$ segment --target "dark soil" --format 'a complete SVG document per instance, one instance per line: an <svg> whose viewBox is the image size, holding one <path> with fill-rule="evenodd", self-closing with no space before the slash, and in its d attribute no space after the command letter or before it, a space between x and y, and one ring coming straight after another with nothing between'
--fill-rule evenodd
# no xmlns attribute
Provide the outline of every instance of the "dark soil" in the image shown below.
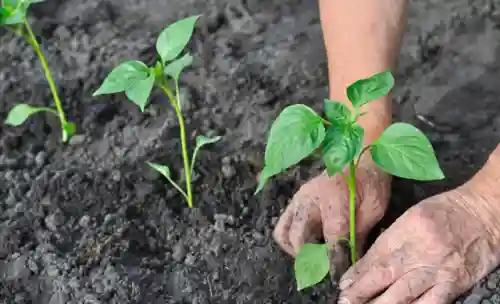
<svg viewBox="0 0 500 304"><path fill-rule="evenodd" d="M69 145L60 145L57 119L42 114L30 119L28 124L18 128L0 126L0 303L326 303L332 289L327 282L304 293L296 292L291 261L273 243L270 233L281 212L297 188L321 169L316 163L305 164L272 181L261 196L253 196L257 172L261 169L266 132L279 111L288 104L300 102L319 108L327 92L326 63L316 2L303 0L266 1L260 0L191 0L187 1L143 0L51 0L33 7L33 25L44 46L62 94L67 115L80 127ZM410 24L398 71L395 119L417 124L432 140L448 179L441 183L394 182L392 209L377 231L389 225L397 215L419 200L462 183L478 170L499 141L500 111L500 48L500 0L413 1L410 10ZM122 60L139 59L149 63L154 62L156 36L166 24L195 13L204 14L189 49L196 57L194 67L183 77L182 90L187 101L186 114L191 140L198 134L221 134L225 139L201 153L196 173L196 209L189 210L176 192L144 164L147 159L171 165L176 173L181 167L177 122L164 97L156 92L145 114L120 95L96 98L90 97L110 70ZM3 31L0 35L0 114L2 121L15 102L48 105L52 102L38 61L29 45ZM464 296L466 303L500 303L500 273L495 272Z"/></svg>

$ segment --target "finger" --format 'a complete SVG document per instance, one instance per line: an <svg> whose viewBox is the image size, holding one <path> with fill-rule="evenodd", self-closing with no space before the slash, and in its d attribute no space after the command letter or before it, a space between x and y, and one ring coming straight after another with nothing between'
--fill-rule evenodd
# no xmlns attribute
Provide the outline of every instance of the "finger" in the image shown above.
<svg viewBox="0 0 500 304"><path fill-rule="evenodd" d="M415 270L407 273L400 278L393 284L381 295L369 304L383 304L387 303L398 304L409 304L431 288L435 282L435 276L431 271L425 270Z"/></svg>
<svg viewBox="0 0 500 304"><path fill-rule="evenodd" d="M293 220L293 216L295 205L293 200L287 207L283 213L280 217L278 222L273 232L273 237L278 245L282 248L281 249L288 253L289 255L294 256L293 246L291 244L289 240L289 231Z"/></svg>
<svg viewBox="0 0 500 304"><path fill-rule="evenodd" d="M349 243L347 239L339 239L337 242L330 245L329 253L328 253L330 265L330 277L333 285L338 286L341 276L346 272L349 267L351 263L350 254L350 248Z"/></svg>
<svg viewBox="0 0 500 304"><path fill-rule="evenodd" d="M363 303L375 297L392 284L405 273L404 272L402 260L397 253L386 258L384 257L379 257L375 260L372 256L377 256L373 251L372 254L360 260L360 262L366 258L367 258L358 269L360 273L350 273L351 278L342 278L340 289L343 289L340 297L349 300L352 304ZM344 286L350 282L350 287L346 288Z"/></svg>
<svg viewBox="0 0 500 304"><path fill-rule="evenodd" d="M391 255L395 253L387 250L389 248L385 239L390 236L385 236L389 230L386 230L379 236L375 242L363 257L355 264L350 267L346 273L342 276L341 281L339 287L342 290L349 288L353 283L357 281L369 271L371 270L376 263L381 264L378 261L382 260L382 257Z"/></svg>
<svg viewBox="0 0 500 304"><path fill-rule="evenodd" d="M417 300L411 304L447 304L452 303L459 294L456 290L458 290L451 284L441 284L435 286L425 293Z"/></svg>
<svg viewBox="0 0 500 304"><path fill-rule="evenodd" d="M307 241L313 241L313 239L317 238L321 228L321 216L319 208L315 204L302 201L299 199L293 200L297 201L291 225L289 231L288 239L293 249L295 256Z"/></svg>

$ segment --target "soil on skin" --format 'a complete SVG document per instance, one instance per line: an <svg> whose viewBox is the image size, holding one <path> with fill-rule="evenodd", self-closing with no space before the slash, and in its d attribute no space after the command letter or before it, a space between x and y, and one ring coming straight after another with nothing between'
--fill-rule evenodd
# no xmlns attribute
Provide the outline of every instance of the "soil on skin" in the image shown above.
<svg viewBox="0 0 500 304"><path fill-rule="evenodd" d="M301 102L319 109L327 92L326 62L316 1L210 0L168 1L160 0L53 0L33 6L32 21L55 74L68 116L78 125L78 133L67 146L60 144L58 119L40 113L19 129L0 125L0 303L326 303L333 289L326 283L302 293L296 291L291 261L274 243L270 234L280 214L295 191L321 169L316 163L306 163L273 180L261 196L253 196L257 173L262 167L264 143L269 125L285 105ZM411 2L408 32L397 72L395 119L417 124L432 140L448 179L439 183L394 182L391 210L378 229L388 226L397 215L419 200L462 183L478 170L499 140L500 112L500 59L497 45L500 40L500 0L447 0ZM178 173L181 167L177 122L164 96L156 91L145 114L121 95L96 98L90 97L110 70L123 60L139 59L149 64L155 61L155 39L163 27L177 19L199 13L203 14L189 49L195 57L195 65L182 79L182 95L187 102L184 107L191 140L198 134L222 135L225 139L201 152L195 175L196 209L189 210L174 190L144 164L148 160L169 164ZM2 121L15 103L22 102L49 106L51 98L33 50L22 39L0 32L0 114ZM494 272L463 297L471 302L498 303L500 274Z"/></svg>

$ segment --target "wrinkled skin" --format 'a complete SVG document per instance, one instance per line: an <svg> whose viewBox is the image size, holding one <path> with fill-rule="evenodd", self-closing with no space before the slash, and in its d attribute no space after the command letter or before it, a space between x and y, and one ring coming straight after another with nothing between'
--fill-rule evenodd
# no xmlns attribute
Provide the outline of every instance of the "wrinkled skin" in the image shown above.
<svg viewBox="0 0 500 304"><path fill-rule="evenodd" d="M428 198L410 209L382 234L366 254L342 276L339 286L342 291L338 303L349 304L449 304L500 264L500 202L496 171L492 170L474 178L462 186L450 191ZM348 190L342 176L329 177L323 173L300 188L282 216L274 232L275 239L285 251L294 257L305 242L314 242L322 236L332 245L339 237L348 235ZM390 189L390 177L380 171L371 162L364 162L358 170L357 217L358 244L362 244L368 232L382 217L387 207ZM492 167L500 168L499 162Z"/></svg>
<svg viewBox="0 0 500 304"><path fill-rule="evenodd" d="M363 303L378 304L403 304L407 303L420 304L443 304L452 303L455 298L469 289L479 280L495 268L500 262L498 223L490 219L495 218L494 211L480 208L489 204L481 193L466 186L427 199L410 209L382 234L362 259L346 272L341 281L342 294L339 303L359 304Z"/></svg>
<svg viewBox="0 0 500 304"><path fill-rule="evenodd" d="M336 243L340 237L347 237L349 233L349 213L348 202L349 192L345 181L340 173L330 178L325 172L302 186L293 198L291 202L281 217L274 231L274 237L277 242L288 254L295 256L304 243L317 241L322 237L330 244ZM366 237L371 228L383 217L387 207L390 191L390 177L379 169L372 161L368 160L360 163L357 172L357 216L358 252L362 247Z"/></svg>

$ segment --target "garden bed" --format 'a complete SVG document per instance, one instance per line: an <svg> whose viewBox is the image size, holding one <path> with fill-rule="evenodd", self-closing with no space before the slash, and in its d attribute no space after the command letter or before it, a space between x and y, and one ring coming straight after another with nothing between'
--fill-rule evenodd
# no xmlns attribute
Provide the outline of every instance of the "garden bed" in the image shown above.
<svg viewBox="0 0 500 304"><path fill-rule="evenodd" d="M322 169L312 162L273 179L260 196L253 196L257 174L262 168L264 145L269 125L284 106L300 102L320 109L327 92L326 63L316 3L303 0L270 1L256 0L169 1L159 0L51 0L32 7L33 26L41 41L57 81L68 117L78 125L78 133L67 146L60 143L58 118L42 114L32 117L27 124L17 128L0 125L0 303L326 303L330 289L327 283L298 294L292 271L292 262L273 242L271 233L280 213L299 186ZM451 1L411 3L410 24L396 77L395 118L415 124L431 138L448 180L440 183L423 183L395 180L390 212L374 233L387 226L414 202L464 182L479 168L499 140L500 106L499 9L500 1ZM198 134L222 135L224 139L201 152L195 175L195 209L188 209L179 194L144 163L149 160L171 165L176 173L182 168L177 120L165 97L157 91L144 114L122 95L91 97L111 69L124 60L137 59L153 64L156 54L154 46L158 33L169 23L195 13L203 14L189 49L195 57L194 65L182 78L182 94L188 101L185 111L191 140ZM35 54L22 39L0 32L0 116L3 120L12 106L19 102L48 106L52 100ZM483 296L493 303L500 302L499 273L495 272L463 297L478 304Z"/></svg>

